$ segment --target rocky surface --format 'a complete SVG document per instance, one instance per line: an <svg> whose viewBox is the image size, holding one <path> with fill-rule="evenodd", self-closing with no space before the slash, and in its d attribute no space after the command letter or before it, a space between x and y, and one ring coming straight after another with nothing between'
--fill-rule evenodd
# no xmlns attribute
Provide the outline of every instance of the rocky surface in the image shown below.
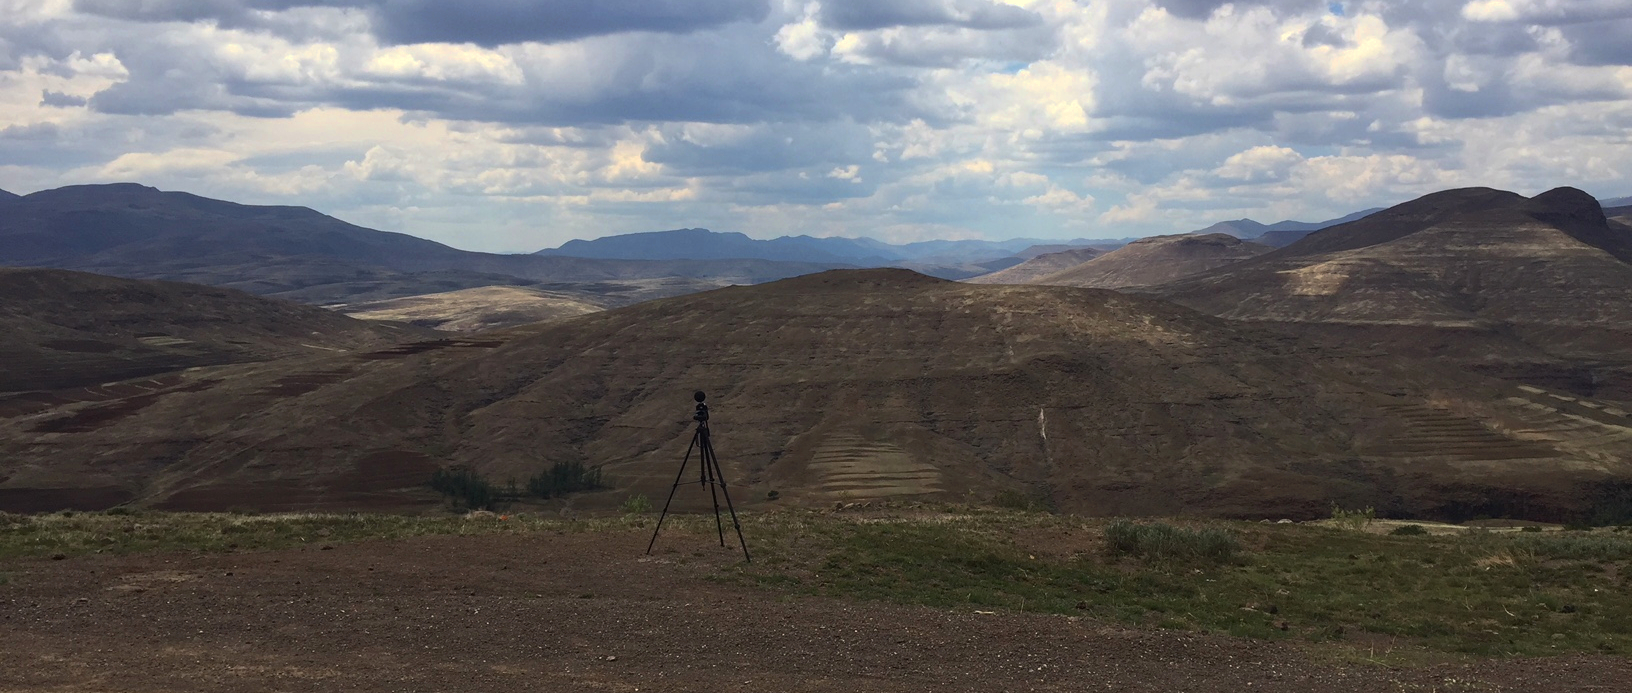
<svg viewBox="0 0 1632 693"><path fill-rule="evenodd" d="M493 537L445 537L223 555L97 556L7 564L11 584L0 588L0 690L147 691L688 691L911 692L1064 691L1349 693L1355 691L1525 691L1540 693L1623 690L1632 668L1625 657L1587 656L1464 660L1425 656L1408 667L1371 662L1376 656L1411 652L1406 644L1385 638L1349 649L1110 625L1088 619L969 608L946 610L834 599L802 598L707 579L737 559L704 537L667 531L654 557L645 557L646 532Z"/></svg>

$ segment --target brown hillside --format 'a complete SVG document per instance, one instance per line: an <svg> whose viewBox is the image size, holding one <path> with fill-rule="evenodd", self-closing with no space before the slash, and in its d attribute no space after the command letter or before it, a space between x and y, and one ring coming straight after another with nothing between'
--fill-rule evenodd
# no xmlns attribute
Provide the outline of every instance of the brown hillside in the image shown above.
<svg viewBox="0 0 1632 693"><path fill-rule="evenodd" d="M129 280L71 271L0 268L0 393L75 388L201 366L275 359L297 354L324 353L387 344L420 336L420 332L372 325L317 308L255 297L238 291L170 282ZM16 397L0 394L0 410Z"/></svg>
<svg viewBox="0 0 1632 693"><path fill-rule="evenodd" d="M1092 248L1076 248L1067 250L1043 254L1007 269L968 279L963 281L978 284L1029 284L1042 277L1066 270L1103 255L1103 251Z"/></svg>
<svg viewBox="0 0 1632 693"><path fill-rule="evenodd" d="M1240 319L1367 325L1392 325L1505 330L1551 353L1625 358L1632 337L1632 234L1626 227L1607 223L1595 200L1578 190L1560 189L1529 199L1509 193L1479 189L1434 194L1352 223L1320 231L1289 247L1236 266L1219 269L1163 288L1160 293L1205 312Z"/></svg>
<svg viewBox="0 0 1632 693"><path fill-rule="evenodd" d="M1273 248L1220 233L1201 235L1176 235L1145 238L1072 268L1034 279L1030 283L1044 285L1096 288L1142 288L1164 284L1208 270L1235 263L1270 252Z"/></svg>
<svg viewBox="0 0 1632 693"><path fill-rule="evenodd" d="M585 301L583 296L520 287L492 286L342 306L337 308L340 312L361 320L409 322L418 326L456 332L472 332L575 317L602 310L604 306Z"/></svg>
<svg viewBox="0 0 1632 693"><path fill-rule="evenodd" d="M435 502L419 490L433 467L467 463L499 479L523 479L552 462L577 460L603 467L615 490L582 498L583 505L613 505L633 493L663 498L691 435L691 390L709 391L721 459L739 505L814 504L873 498L983 498L1005 489L1036 495L1064 510L1088 513L1171 513L1256 517L1323 516L1333 501L1407 514L1563 517L1593 502L1581 489L1631 474L1627 433L1539 395L1420 371L1372 388L1343 360L1316 361L1257 331L1148 298L1075 288L959 285L895 269L827 273L646 303L565 321L376 351L204 370L136 405L67 405L0 424L0 498L93 503L115 498L178 509L291 509L371 507Z"/></svg>

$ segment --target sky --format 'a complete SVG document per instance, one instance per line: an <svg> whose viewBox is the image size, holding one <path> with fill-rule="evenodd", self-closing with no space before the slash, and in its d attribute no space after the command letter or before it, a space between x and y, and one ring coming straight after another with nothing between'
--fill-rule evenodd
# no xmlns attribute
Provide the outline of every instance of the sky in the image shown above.
<svg viewBox="0 0 1632 693"><path fill-rule="evenodd" d="M1632 192L1632 0L677 0L0 0L0 188L21 194L71 184L127 181L247 203L304 205L368 227L407 232L471 250L524 253L579 238L686 227L775 235L868 236L894 242L943 238L1113 238L1188 231L1224 219L1319 221L1453 187L1490 186L1531 195L1566 184L1605 198Z"/></svg>

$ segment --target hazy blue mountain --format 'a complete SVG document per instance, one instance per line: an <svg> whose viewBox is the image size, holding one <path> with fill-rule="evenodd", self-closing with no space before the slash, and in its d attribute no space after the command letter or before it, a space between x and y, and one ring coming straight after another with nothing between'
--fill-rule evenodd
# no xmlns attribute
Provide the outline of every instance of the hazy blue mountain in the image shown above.
<svg viewBox="0 0 1632 693"><path fill-rule="evenodd" d="M0 190L0 202L18 199L22 196L4 190Z"/></svg>
<svg viewBox="0 0 1632 693"><path fill-rule="evenodd" d="M1373 208L1353 213L1339 218L1318 222L1309 222L1286 220L1267 225L1251 219L1243 219L1220 222L1203 229L1189 232L1194 235L1205 235L1215 233L1223 233L1237 238L1255 240L1261 243L1277 247L1283 247L1314 231L1357 220L1381 210L1383 208Z"/></svg>
<svg viewBox="0 0 1632 693"><path fill-rule="evenodd" d="M537 255L626 260L731 259L760 259L784 261L844 263L860 266L882 266L932 264L979 264L1010 257L1042 241L1035 239L1015 239L1004 241L967 240L935 240L896 245L868 238L786 236L768 240L753 239L741 233L692 228L611 236L590 240L572 240L557 248L538 251Z"/></svg>
<svg viewBox="0 0 1632 693"><path fill-rule="evenodd" d="M1314 231L1357 220L1381 210L1383 208L1373 208L1353 213L1339 218L1318 222L1309 222L1286 220L1267 225L1251 219L1242 219L1217 223L1190 233L1198 236L1216 233L1221 233L1275 247L1285 247Z"/></svg>
<svg viewBox="0 0 1632 693"><path fill-rule="evenodd" d="M1614 208L1632 206L1632 196L1622 197L1600 200L1601 207L1607 208Z"/></svg>
<svg viewBox="0 0 1632 693"><path fill-rule="evenodd" d="M677 277L708 280L713 284L749 284L853 265L847 262L783 262L758 259L658 261L638 261L494 254L465 251L418 237L360 227L303 207L251 206L128 184L74 186L42 191L4 202L6 212L0 215L0 266L54 267L129 278L175 280L238 288L257 294L339 302L358 292L377 298L381 286L393 287L387 295L406 295L498 284L529 285L552 282L614 282Z"/></svg>
<svg viewBox="0 0 1632 693"><path fill-rule="evenodd" d="M572 240L557 248L538 251L535 255L624 260L705 260L746 259L876 265L903 259L898 254L851 239L842 238L784 237L768 240L755 240L741 233L712 231L699 228L607 236L593 240Z"/></svg>
<svg viewBox="0 0 1632 693"><path fill-rule="evenodd" d="M1199 236L1220 233L1232 236L1239 239L1247 239L1256 238L1264 234L1271 227L1254 220L1245 218L1236 220L1218 222L1202 229L1191 231L1190 234ZM1284 223L1298 223L1296 222L1280 222Z"/></svg>

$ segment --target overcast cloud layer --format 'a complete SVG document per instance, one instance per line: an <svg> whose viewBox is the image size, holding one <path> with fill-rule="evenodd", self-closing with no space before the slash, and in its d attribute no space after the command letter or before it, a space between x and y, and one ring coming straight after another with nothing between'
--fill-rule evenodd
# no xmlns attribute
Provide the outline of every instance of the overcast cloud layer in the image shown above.
<svg viewBox="0 0 1632 693"><path fill-rule="evenodd" d="M1112 237L1181 231L1232 218L1319 220L1449 187L1484 185L1531 194L1566 184L1606 197L1632 194L1632 6L1627 0L1092 0L337 0L0 0L0 188L21 193L73 183L128 181L253 203L302 204L375 228L406 231L469 249L528 252L576 237L698 226L753 234L867 235L897 241L931 238Z"/></svg>

